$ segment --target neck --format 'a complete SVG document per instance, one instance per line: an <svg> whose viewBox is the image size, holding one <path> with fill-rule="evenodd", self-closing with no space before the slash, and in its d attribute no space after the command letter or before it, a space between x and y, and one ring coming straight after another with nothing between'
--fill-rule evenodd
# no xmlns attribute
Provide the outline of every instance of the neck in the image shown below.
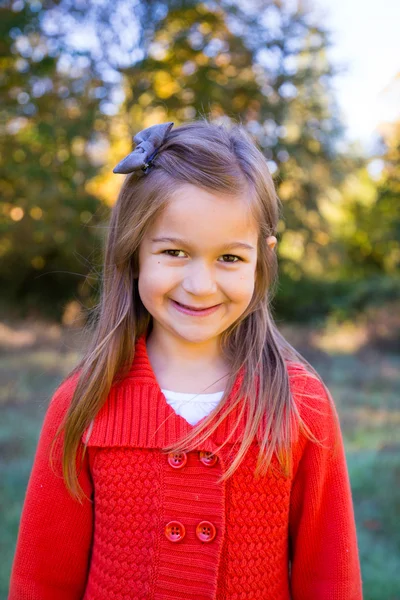
<svg viewBox="0 0 400 600"><path fill-rule="evenodd" d="M224 390L229 372L229 367L222 354L218 338L199 344L192 344L171 336L159 335L153 330L146 341L147 353L152 367L160 386L166 389L172 389L176 391L202 393L200 392L210 393Z"/></svg>

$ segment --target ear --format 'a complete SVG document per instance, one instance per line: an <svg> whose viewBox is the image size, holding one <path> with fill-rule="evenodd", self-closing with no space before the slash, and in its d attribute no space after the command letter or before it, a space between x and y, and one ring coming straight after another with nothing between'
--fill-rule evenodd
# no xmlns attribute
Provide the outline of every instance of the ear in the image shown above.
<svg viewBox="0 0 400 600"><path fill-rule="evenodd" d="M277 243L277 238L274 236L270 236L268 237L267 238L267 243L271 250L275 250L274 249Z"/></svg>

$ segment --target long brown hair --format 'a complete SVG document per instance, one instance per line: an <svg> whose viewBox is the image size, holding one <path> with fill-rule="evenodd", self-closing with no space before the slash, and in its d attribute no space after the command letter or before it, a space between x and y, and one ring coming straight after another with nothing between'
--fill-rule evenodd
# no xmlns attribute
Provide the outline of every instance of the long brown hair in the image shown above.
<svg viewBox="0 0 400 600"><path fill-rule="evenodd" d="M111 214L105 251L100 300L86 329L89 341L86 351L69 376L76 375L77 383L64 420L58 429L52 445L52 451L57 437L64 431L62 470L68 491L81 502L82 489L78 481L76 458L82 449L82 435L106 401L112 385L123 378L132 362L137 338L150 330L152 318L142 303L138 291L138 250L143 236L173 195L178 184L189 183L215 193L247 198L259 227L258 252L254 292L251 302L241 317L221 334L221 348L231 368L220 404L200 426L195 428L173 448L164 448L165 452L190 450L213 433L218 426L243 398L237 425L223 445L233 437L241 419L245 418L243 437L234 460L220 480L230 477L239 465L252 442L257 439L260 447L255 476L266 473L275 452L285 475L289 473L294 418L312 440L318 442L302 419L291 393L287 362L301 363L313 377L319 378L317 372L285 339L276 327L271 312L271 302L277 285L277 255L267 244L266 237L276 235L282 209L266 160L242 125L235 124L219 125L204 118L172 129L160 149L153 166L147 174L134 172L126 177ZM234 402L228 406L227 400L237 376L242 369L244 376Z"/></svg>

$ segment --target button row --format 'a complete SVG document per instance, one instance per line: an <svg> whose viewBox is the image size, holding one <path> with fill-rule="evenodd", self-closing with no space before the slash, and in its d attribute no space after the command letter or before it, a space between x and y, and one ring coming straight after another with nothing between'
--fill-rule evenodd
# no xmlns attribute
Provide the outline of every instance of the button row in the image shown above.
<svg viewBox="0 0 400 600"><path fill-rule="evenodd" d="M177 521L170 521L165 527L165 534L168 540L172 542L176 542L181 541L185 537L186 531L184 526L181 522ZM215 538L216 534L216 528L211 522L207 521L202 521L197 525L196 530L196 535L200 541L205 542L211 542Z"/></svg>
<svg viewBox="0 0 400 600"><path fill-rule="evenodd" d="M184 452L173 452L168 454L168 462L170 466L177 469L182 468L186 464L187 460L187 454ZM212 467L217 463L218 457L211 452L200 451L199 454L199 460L206 466Z"/></svg>

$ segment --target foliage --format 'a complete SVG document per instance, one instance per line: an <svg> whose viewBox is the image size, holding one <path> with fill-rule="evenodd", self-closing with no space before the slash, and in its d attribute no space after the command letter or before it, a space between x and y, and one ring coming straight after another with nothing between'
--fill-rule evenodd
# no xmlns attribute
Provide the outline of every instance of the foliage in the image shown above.
<svg viewBox="0 0 400 600"><path fill-rule="evenodd" d="M95 235L92 228L87 236L87 222L92 227L98 220L99 200L85 190L85 181L95 173L98 162L91 156L98 129L103 130L103 121L99 119L98 100L95 94L100 82L92 78L87 65L77 57L73 68L64 67L58 51L43 34L35 4L23 4L22 10L1 9L2 66L1 75L1 118L2 123L0 175L1 202L0 207L0 284L9 308L23 314L28 307L58 315L61 310L60 302L70 297L78 290L83 299L91 291L85 282L87 268L78 257L88 257L93 251Z"/></svg>
<svg viewBox="0 0 400 600"><path fill-rule="evenodd" d="M400 261L400 121L387 127L383 134L382 141L384 149L381 158L383 168L379 179L374 181L364 173L357 173L352 184L345 194L346 199L349 205L348 214L350 225L343 237L348 251L349 265L347 269L347 274L351 264L352 271L362 275L369 273L386 273L394 278L399 273ZM364 179L364 186L359 184ZM369 184L369 191L365 188Z"/></svg>
<svg viewBox="0 0 400 600"><path fill-rule="evenodd" d="M0 169L0 281L7 310L17 314L46 312L60 317L71 297L88 307L96 303L103 227L121 181L111 173L113 165L130 149L130 137L143 127L168 119L178 124L205 114L217 122L230 118L243 123L256 139L269 162L285 210L279 224L278 252L282 277L276 302L279 315L288 318L316 318L334 310L351 312L354 305L369 301L364 291L372 277L379 289L388 290L387 277L394 278L399 261L398 142L386 140L385 168L379 183L370 176L365 157L338 151L342 130L332 86L335 70L327 58L329 34L305 4L278 0L196 2L192 0L114 1L111 12L109 0L56 0L42 5L35 0L16 0L1 10L1 115L2 129Z"/></svg>

